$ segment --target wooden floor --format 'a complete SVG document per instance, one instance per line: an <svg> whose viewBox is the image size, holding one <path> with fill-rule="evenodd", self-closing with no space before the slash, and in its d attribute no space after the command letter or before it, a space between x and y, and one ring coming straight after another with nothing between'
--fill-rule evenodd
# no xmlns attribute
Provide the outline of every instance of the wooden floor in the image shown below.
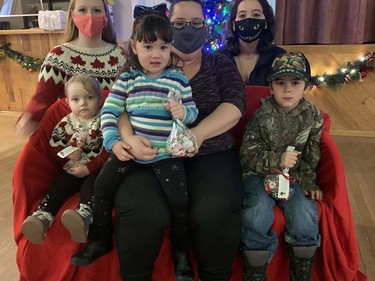
<svg viewBox="0 0 375 281"><path fill-rule="evenodd" d="M361 271L367 274L369 281L375 281L375 203L375 162L374 158L375 154L375 138L333 136L343 158L346 172L348 187L348 191L354 218L357 237L361 258Z"/></svg>
<svg viewBox="0 0 375 281"><path fill-rule="evenodd" d="M349 194L351 202L361 257L361 271L367 274L370 281L375 279L375 236L375 189L374 185L375 181L375 138L369 138L334 136L335 140L342 155L345 164L347 176ZM0 140L0 176L1 174L0 186L0 281L14 281L18 280L18 273L15 261L15 257L16 247L13 239L12 210L12 173L15 162L19 152L25 140L15 138L12 130L18 114L6 112L0 112L0 129L2 133Z"/></svg>
<svg viewBox="0 0 375 281"><path fill-rule="evenodd" d="M2 136L0 139L0 266L0 280L5 281L17 281L19 276L15 261L16 247L13 237L13 217L12 194L12 177L14 164L25 140L21 139L15 137L13 127L19 115L18 113L4 113L0 112L0 131L2 132Z"/></svg>

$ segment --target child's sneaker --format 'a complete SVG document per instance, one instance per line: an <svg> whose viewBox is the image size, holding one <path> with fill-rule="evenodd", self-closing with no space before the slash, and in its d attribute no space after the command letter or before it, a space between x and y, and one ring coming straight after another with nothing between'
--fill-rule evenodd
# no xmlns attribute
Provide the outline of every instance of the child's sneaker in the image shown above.
<svg viewBox="0 0 375 281"><path fill-rule="evenodd" d="M93 220L92 209L88 205L84 204L80 204L80 208L75 210L69 209L64 212L61 218L62 223L66 229L70 232L71 238L74 241L80 243L85 243L87 240L87 238L89 227Z"/></svg>
<svg viewBox="0 0 375 281"><path fill-rule="evenodd" d="M46 232L47 230L51 225L54 219L54 216L49 212L38 210L31 215L26 218L22 225L21 231L31 243L36 244L40 244L44 243Z"/></svg>

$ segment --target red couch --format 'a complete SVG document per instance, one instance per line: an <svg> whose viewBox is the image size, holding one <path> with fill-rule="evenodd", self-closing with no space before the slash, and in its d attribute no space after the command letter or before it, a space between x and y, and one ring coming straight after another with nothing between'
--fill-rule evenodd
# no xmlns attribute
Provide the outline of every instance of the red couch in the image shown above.
<svg viewBox="0 0 375 281"><path fill-rule="evenodd" d="M59 212L53 225L49 230L45 243L41 245L30 244L21 233L21 226L24 219L35 209L58 170L54 162L56 156L50 155L48 142L51 131L57 122L68 113L69 109L65 101L61 99L51 107L42 119L40 127L36 130L25 145L16 163L13 180L14 228L14 237L18 247L17 254L17 264L19 269L21 281L87 281L94 280L98 281L119 280L119 268L116 250L87 267L74 267L69 261L71 256L84 246L71 241L69 233L65 230L60 220L62 212L68 208L75 208L78 201L78 193L67 200ZM320 229L322 236L322 244L317 253L317 257L313 269L313 279L318 281L364 281L368 278L358 271L359 267L359 256L350 204L348 197L344 167L340 154L329 133L330 120L325 113L325 123L321 141L321 162L318 169L318 178L320 187L325 191L324 201L318 201ZM275 220L273 228L279 235L279 247L268 269L268 280L275 281L289 280L289 274L288 270L289 262L283 239L283 234L285 222L281 210L275 206ZM170 249L169 234L166 230L164 243L155 265L153 280L158 281L173 281L174 277ZM259 98L269 95L269 87L247 87L248 103L247 114L233 130L236 139L241 142L243 128L248 119L259 106ZM242 265L238 256L233 264L233 275L230 281L242 281Z"/></svg>

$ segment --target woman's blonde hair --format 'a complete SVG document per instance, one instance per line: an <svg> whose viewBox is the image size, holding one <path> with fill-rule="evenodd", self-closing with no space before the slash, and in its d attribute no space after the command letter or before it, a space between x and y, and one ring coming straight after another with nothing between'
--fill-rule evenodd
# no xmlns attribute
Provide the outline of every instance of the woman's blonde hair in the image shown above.
<svg viewBox="0 0 375 281"><path fill-rule="evenodd" d="M65 28L64 42L69 42L77 38L79 34L78 27L74 24L73 19L73 11L75 7L76 0L71 0L68 11L68 16L66 30ZM107 19L107 23L102 33L102 39L106 42L114 44L117 44L115 31L114 31L111 19L107 5L105 0L102 0L102 1L105 11Z"/></svg>
<svg viewBox="0 0 375 281"><path fill-rule="evenodd" d="M97 95L100 100L101 96L101 89L100 84L96 78L90 76L79 74L77 75L73 75L65 84L65 96L68 97L67 93L70 85L75 82L81 83L84 89L89 93Z"/></svg>

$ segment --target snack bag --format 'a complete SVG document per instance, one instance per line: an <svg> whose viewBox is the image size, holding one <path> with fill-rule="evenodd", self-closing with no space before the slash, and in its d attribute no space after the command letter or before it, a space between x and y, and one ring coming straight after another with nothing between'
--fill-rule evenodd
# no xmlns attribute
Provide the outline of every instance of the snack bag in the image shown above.
<svg viewBox="0 0 375 281"><path fill-rule="evenodd" d="M175 119L174 118L171 132L167 140L166 147L166 151L173 157L191 157L195 155L198 151L198 147L196 138L193 134L186 126L181 120ZM168 100L166 101L166 105L171 102L180 102L181 96L179 92L173 91L168 92Z"/></svg>
<svg viewBox="0 0 375 281"><path fill-rule="evenodd" d="M265 189L274 199L286 201L290 199L294 193L294 189L293 188L288 186L288 191L284 193L283 186L285 181L292 181L293 183L293 180L287 179L284 174L270 174L272 175L267 175L264 179L264 183Z"/></svg>
<svg viewBox="0 0 375 281"><path fill-rule="evenodd" d="M70 145L58 153L58 155L62 158L64 158L71 153L81 148L85 143L88 136L88 129L83 127L78 121L75 130L74 128L74 133L69 141ZM90 161L85 153L81 153L81 159L78 161L69 160L64 166L63 169L66 171L72 168L77 166L77 163L86 164ZM65 154L65 156L63 152L67 152ZM61 156L63 155L64 157Z"/></svg>
<svg viewBox="0 0 375 281"><path fill-rule="evenodd" d="M191 157L195 155L198 151L198 147L197 142L195 137L189 129L179 120L174 120L172 129L170 134L167 140L166 150L171 156L176 157Z"/></svg>
<svg viewBox="0 0 375 281"><path fill-rule="evenodd" d="M274 199L279 200L285 201L289 200L294 193L294 188L290 187L290 183L292 183L296 180L294 178L289 176L289 168L284 168L282 172L277 169L274 169L276 174L267 175L264 180L265 189ZM288 152L296 150L294 146L289 145L286 150Z"/></svg>

